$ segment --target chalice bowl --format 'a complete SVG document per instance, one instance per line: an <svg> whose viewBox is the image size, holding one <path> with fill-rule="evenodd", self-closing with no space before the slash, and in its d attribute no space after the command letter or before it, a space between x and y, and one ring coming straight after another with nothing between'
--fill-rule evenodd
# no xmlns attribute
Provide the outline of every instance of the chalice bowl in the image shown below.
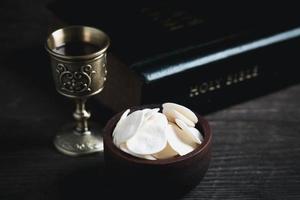
<svg viewBox="0 0 300 200"><path fill-rule="evenodd" d="M50 54L52 71L56 88L59 93L67 97L75 99L76 104L76 108L73 114L76 122L73 127L70 127L63 130L55 137L54 144L59 151L67 155L75 156L88 154L101 151L103 150L103 140L99 130L90 128L88 124L88 120L90 117L90 113L85 110L85 103L88 97L98 94L103 89L106 78L107 71L106 68L106 51L110 43L107 35L103 32L95 28L84 26L71 26L57 30L50 34L47 39L45 47L49 54Z"/></svg>

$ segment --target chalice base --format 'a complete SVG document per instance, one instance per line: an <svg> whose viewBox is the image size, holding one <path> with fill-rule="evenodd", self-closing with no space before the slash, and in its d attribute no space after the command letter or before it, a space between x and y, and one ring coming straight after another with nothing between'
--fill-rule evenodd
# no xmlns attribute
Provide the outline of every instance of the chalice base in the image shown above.
<svg viewBox="0 0 300 200"><path fill-rule="evenodd" d="M71 156L79 156L103 151L103 139L101 135L100 134L101 131L97 131L97 129L92 129L84 133L80 133L76 132L73 128L69 128L63 130L55 137L54 142L55 147L62 153Z"/></svg>

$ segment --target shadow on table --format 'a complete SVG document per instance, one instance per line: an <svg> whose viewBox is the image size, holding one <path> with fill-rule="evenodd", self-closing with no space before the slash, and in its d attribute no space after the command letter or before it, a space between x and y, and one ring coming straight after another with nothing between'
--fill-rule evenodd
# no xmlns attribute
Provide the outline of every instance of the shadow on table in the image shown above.
<svg viewBox="0 0 300 200"><path fill-rule="evenodd" d="M59 119L55 125L49 126L49 124L53 124L53 120L38 120L38 117L36 120L32 119L1 119L0 128L1 141L2 145L0 147L0 154L6 155L12 155L16 152L20 152L23 154L34 151L39 152L47 152L52 151L53 147L52 141L56 130L56 126L59 127L61 123ZM15 160L20 162L21 158Z"/></svg>
<svg viewBox="0 0 300 200"><path fill-rule="evenodd" d="M181 191L174 195L160 191L154 191L150 188L146 188L142 191L137 188L131 187L131 180L128 180L128 185L121 186L115 185L110 182L105 174L105 167L104 163L103 163L94 167L84 168L80 170L74 172L60 179L57 186L58 187L56 199L58 200L73 199L71 200L94 199L153 199L177 199L181 197L189 191ZM143 186L143 183L140 184Z"/></svg>

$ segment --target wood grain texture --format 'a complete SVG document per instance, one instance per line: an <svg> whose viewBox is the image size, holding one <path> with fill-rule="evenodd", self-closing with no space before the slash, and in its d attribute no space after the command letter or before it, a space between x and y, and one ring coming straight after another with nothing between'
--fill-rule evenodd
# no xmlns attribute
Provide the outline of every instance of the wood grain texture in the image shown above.
<svg viewBox="0 0 300 200"><path fill-rule="evenodd" d="M43 44L48 32L59 26L55 18L47 9L46 4L51 1L30 0L26 1L18 0L11 1L7 0L0 2L0 21L1 25L0 38L0 89L1 93L0 104L0 198L5 200L14 199L46 200L73 199L109 199L110 194L117 192L103 184L105 178L103 155L99 154L78 158L71 158L60 154L53 148L52 139L61 125L70 120L73 109L73 102L56 93L52 80L50 68ZM190 200L201 199L219 200L232 199L249 199L295 200L300 198L300 84L286 89L206 116L212 126L213 136L213 154L210 167L203 180L199 185L181 198ZM109 111L102 107L94 101L89 101L88 106L93 112L92 119L98 123L104 124L113 115Z"/></svg>

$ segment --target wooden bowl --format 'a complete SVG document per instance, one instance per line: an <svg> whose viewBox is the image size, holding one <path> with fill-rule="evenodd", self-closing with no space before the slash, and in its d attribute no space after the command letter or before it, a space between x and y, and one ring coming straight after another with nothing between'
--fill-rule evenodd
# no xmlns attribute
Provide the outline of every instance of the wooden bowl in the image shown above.
<svg viewBox="0 0 300 200"><path fill-rule="evenodd" d="M211 156L212 134L208 122L196 113L198 120L196 126L204 136L204 141L193 151L183 156L160 160L146 160L132 156L122 151L115 146L113 142L112 133L123 112L120 112L110 119L104 129L104 156L106 168L106 174L110 183L115 187L129 193L134 194L138 191L147 194L148 198L152 198L151 195L158 197L157 195L163 196L167 195L167 197L176 196L183 194L198 184L205 174L208 168ZM155 105L148 105L131 108L131 112L142 109L147 108L162 107Z"/></svg>

